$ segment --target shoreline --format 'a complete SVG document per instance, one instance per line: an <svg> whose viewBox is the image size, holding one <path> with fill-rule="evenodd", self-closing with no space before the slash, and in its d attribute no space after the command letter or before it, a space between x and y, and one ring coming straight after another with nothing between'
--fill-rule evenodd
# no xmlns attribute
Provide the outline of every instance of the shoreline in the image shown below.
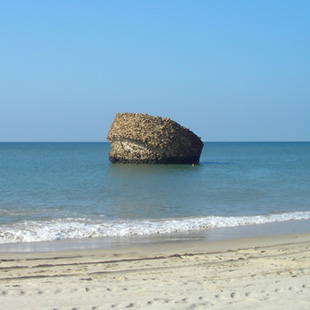
<svg viewBox="0 0 310 310"><path fill-rule="evenodd" d="M4 309L124 309L204 309L209 306L215 309L247 309L251 308L260 309L309 309L310 279L310 232L300 234L285 234L210 241L204 240L185 242L135 244L129 247L118 247L102 249L46 252L0 253L0 282L1 304Z"/></svg>
<svg viewBox="0 0 310 310"><path fill-rule="evenodd" d="M166 244L182 243L201 242L208 242L249 238L250 237L254 238L267 236L310 233L310 220L294 220L289 221L261 224L250 225L228 228L230 227L209 229L184 233L157 234L142 236L136 235L124 237L103 237L72 239L67 239L51 241L29 242L21 242L0 244L0 256L2 253L35 252L47 252L93 250L121 248L130 248L141 245Z"/></svg>

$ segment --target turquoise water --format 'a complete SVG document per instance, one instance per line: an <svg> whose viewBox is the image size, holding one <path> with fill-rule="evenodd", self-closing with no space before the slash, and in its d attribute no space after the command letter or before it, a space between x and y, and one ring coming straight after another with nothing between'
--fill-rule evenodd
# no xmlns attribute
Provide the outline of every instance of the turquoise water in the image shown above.
<svg viewBox="0 0 310 310"><path fill-rule="evenodd" d="M200 164L193 168L189 165L132 165L110 164L108 160L109 143L0 143L0 243L39 241L74 238L160 234L198 230L205 230L216 227L231 227L310 218L310 143L294 143L205 143Z"/></svg>

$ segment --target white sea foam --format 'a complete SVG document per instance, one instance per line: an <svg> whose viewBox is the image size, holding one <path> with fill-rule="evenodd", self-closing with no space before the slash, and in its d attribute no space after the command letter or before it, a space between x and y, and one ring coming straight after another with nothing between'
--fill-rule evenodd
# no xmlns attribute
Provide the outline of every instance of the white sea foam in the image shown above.
<svg viewBox="0 0 310 310"><path fill-rule="evenodd" d="M30 213L17 211L12 211L5 209L0 209L0 216L20 216L27 215Z"/></svg>
<svg viewBox="0 0 310 310"><path fill-rule="evenodd" d="M135 220L95 221L87 219L74 219L70 218L57 220L36 222L32 221L9 225L2 225L0 228L0 243L31 242L48 241L75 238L104 237L118 237L134 235L141 235L164 234L204 230L215 228L235 227L240 226L278 222L294 220L310 219L310 212L291 212L291 213L251 216L227 217L218 217L214 216L206 217L194 217L158 220Z"/></svg>

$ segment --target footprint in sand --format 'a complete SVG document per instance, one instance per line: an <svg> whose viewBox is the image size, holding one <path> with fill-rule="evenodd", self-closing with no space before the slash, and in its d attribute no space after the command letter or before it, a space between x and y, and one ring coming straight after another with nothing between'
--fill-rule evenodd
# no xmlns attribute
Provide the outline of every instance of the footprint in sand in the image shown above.
<svg viewBox="0 0 310 310"><path fill-rule="evenodd" d="M154 301L157 302L165 303L169 303L172 301L168 298L155 298Z"/></svg>
<svg viewBox="0 0 310 310"><path fill-rule="evenodd" d="M135 304L133 303L131 303L127 305L126 308L130 308L134 307Z"/></svg>
<svg viewBox="0 0 310 310"><path fill-rule="evenodd" d="M294 292L297 292L298 290L298 288L294 286L291 286L287 289Z"/></svg>
<svg viewBox="0 0 310 310"><path fill-rule="evenodd" d="M284 291L284 289L280 288L278 288L273 291L276 293L283 293Z"/></svg>
<svg viewBox="0 0 310 310"><path fill-rule="evenodd" d="M230 298L237 298L241 295L238 294L240 293L232 292L230 296L232 297Z"/></svg>

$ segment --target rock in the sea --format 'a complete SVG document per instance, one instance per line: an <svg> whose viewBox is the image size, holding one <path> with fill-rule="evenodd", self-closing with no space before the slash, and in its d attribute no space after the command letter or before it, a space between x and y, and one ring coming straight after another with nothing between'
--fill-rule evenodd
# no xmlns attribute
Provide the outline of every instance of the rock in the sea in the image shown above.
<svg viewBox="0 0 310 310"><path fill-rule="evenodd" d="M109 160L113 163L174 164L198 164L203 146L201 139L191 131L168 118L154 117L146 114L130 113L118 113L115 117L108 133L107 138L111 145L111 151L109 154Z"/></svg>

